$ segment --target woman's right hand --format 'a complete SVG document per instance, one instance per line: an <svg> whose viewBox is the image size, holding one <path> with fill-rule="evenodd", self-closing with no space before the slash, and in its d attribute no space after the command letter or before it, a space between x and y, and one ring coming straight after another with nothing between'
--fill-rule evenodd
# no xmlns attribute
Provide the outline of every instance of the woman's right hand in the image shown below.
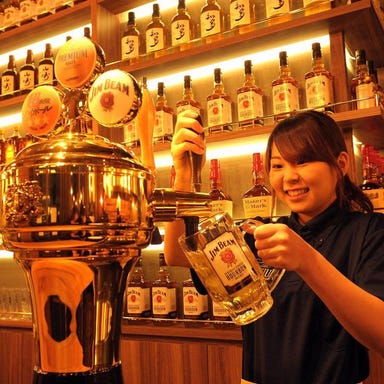
<svg viewBox="0 0 384 384"><path fill-rule="evenodd" d="M172 142L171 147L171 152L176 173L174 189L181 191L190 191L192 186L191 182L192 178L192 169L190 157L190 151L199 155L205 155L205 143L203 133L203 128L197 119L198 114L190 110L185 110L178 115Z"/></svg>

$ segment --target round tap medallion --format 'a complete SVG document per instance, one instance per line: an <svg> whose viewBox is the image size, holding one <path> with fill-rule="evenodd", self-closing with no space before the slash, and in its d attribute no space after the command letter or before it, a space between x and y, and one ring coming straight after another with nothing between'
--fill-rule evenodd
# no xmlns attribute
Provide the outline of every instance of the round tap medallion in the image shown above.
<svg viewBox="0 0 384 384"><path fill-rule="evenodd" d="M123 125L134 119L141 104L141 90L136 80L130 74L118 69L114 69L106 72L99 76L91 87L88 96L88 104L89 110L95 120L96 120L102 125L108 127L118 127Z"/></svg>
<svg viewBox="0 0 384 384"><path fill-rule="evenodd" d="M22 127L34 136L42 136L52 132L60 121L62 105L62 95L59 90L52 86L47 85L43 85L37 87L30 92L25 99L22 106Z"/></svg>
<svg viewBox="0 0 384 384"><path fill-rule="evenodd" d="M72 89L82 87L95 78L103 69L99 62L101 60L98 56L95 44L88 37L80 37L82 38L71 39L66 42L59 50L56 55L54 68L56 77L59 83L64 87Z"/></svg>

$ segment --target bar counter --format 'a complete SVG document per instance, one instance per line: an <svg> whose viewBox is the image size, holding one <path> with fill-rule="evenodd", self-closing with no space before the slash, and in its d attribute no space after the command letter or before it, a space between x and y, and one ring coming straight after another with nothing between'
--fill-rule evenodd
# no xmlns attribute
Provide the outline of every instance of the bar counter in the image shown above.
<svg viewBox="0 0 384 384"><path fill-rule="evenodd" d="M241 332L239 327L216 322L168 321L155 320L135 321L124 318L122 322L121 357L125 384L229 384L240 383L241 371ZM33 356L33 348L32 325L31 321L0 320L0 358L2 369L0 369L0 383L23 384L32 384Z"/></svg>

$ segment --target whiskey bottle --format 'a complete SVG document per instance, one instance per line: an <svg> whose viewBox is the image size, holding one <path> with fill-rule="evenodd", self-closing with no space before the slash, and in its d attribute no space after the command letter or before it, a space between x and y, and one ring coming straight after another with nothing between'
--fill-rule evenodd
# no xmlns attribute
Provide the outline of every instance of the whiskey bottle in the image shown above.
<svg viewBox="0 0 384 384"><path fill-rule="evenodd" d="M150 282L146 280L142 266L142 257L140 256L130 277L127 283L126 294L126 312L127 316L134 317L151 317L151 297L150 292L151 286Z"/></svg>
<svg viewBox="0 0 384 384"><path fill-rule="evenodd" d="M44 84L54 85L56 82L54 70L54 60L51 45L50 43L46 43L45 48L44 57L39 61L38 68L38 83L39 85Z"/></svg>
<svg viewBox="0 0 384 384"><path fill-rule="evenodd" d="M31 91L35 87L37 83L37 69L34 64L33 53L31 49L28 49L26 59L25 64L20 67L19 76L19 81L20 81L19 85L20 93L27 93Z"/></svg>
<svg viewBox="0 0 384 384"><path fill-rule="evenodd" d="M8 164L13 160L18 153L23 147L22 138L20 134L19 126L15 126L12 135L6 140L5 147L5 163Z"/></svg>
<svg viewBox="0 0 384 384"><path fill-rule="evenodd" d="M194 27L192 19L186 8L185 0L179 0L176 15L172 17L171 24L171 43L172 47L180 46L181 49L188 49L188 44L194 37Z"/></svg>
<svg viewBox="0 0 384 384"><path fill-rule="evenodd" d="M244 85L237 90L237 104L239 127L252 127L255 125L264 125L263 116L263 91L255 85L254 76L252 70L252 61L247 59L244 63Z"/></svg>
<svg viewBox="0 0 384 384"><path fill-rule="evenodd" d="M232 101L230 96L225 92L220 68L214 68L214 90L212 94L207 97L207 111L208 129L208 133L210 134L218 132L225 132L232 131Z"/></svg>
<svg viewBox="0 0 384 384"><path fill-rule="evenodd" d="M154 130L154 141L157 142L171 141L173 134L173 124L174 112L172 108L167 105L167 99L165 93L164 86L164 82L159 82L158 85L156 105L156 110Z"/></svg>
<svg viewBox="0 0 384 384"><path fill-rule="evenodd" d="M176 113L178 114L185 110L191 110L201 115L202 109L200 102L194 99L194 97L191 82L191 76L185 74L184 79L183 96L181 100L177 101L176 106Z"/></svg>
<svg viewBox="0 0 384 384"><path fill-rule="evenodd" d="M14 28L18 26L20 26L20 5L19 0L10 0L5 4L4 11L4 19L3 26L5 30L13 29Z"/></svg>
<svg viewBox="0 0 384 384"><path fill-rule="evenodd" d="M333 108L328 105L334 103L333 95L333 77L329 71L325 69L324 61L322 55L320 43L316 42L312 44L312 71L305 74L305 88L307 108L314 109L321 111L329 110Z"/></svg>
<svg viewBox="0 0 384 384"><path fill-rule="evenodd" d="M158 277L152 284L152 312L154 318L161 318L165 319L168 318L172 319L177 318L177 306L176 285L175 281L171 280L167 265L166 265L163 253L159 253L159 266Z"/></svg>
<svg viewBox="0 0 384 384"><path fill-rule="evenodd" d="M198 292L191 278L182 281L183 312L183 318L186 320L204 320L208 319L209 315L208 308L208 295L203 295Z"/></svg>
<svg viewBox="0 0 384 384"><path fill-rule="evenodd" d="M6 163L6 141L3 128L0 131L0 171Z"/></svg>
<svg viewBox="0 0 384 384"><path fill-rule="evenodd" d="M210 42L220 38L220 34L224 31L224 16L221 7L216 0L207 0L205 5L201 8L200 17L200 32L201 38L205 38L206 42Z"/></svg>
<svg viewBox="0 0 384 384"><path fill-rule="evenodd" d="M280 66L280 73L278 78L272 82L272 92L273 112L275 120L278 121L290 116L294 112L299 109L299 94L298 90L299 86L297 80L291 76L290 69L288 65L287 52L282 50L279 54Z"/></svg>
<svg viewBox="0 0 384 384"><path fill-rule="evenodd" d="M121 39L121 60L128 60L131 62L135 62L138 58L141 52L141 35L136 25L135 16L135 12L128 12L128 20L126 28Z"/></svg>
<svg viewBox="0 0 384 384"><path fill-rule="evenodd" d="M251 30L254 27L249 27L249 25L255 22L255 5L253 0L231 0L229 5L230 19L230 29L233 30L237 28L240 33L243 33Z"/></svg>
<svg viewBox="0 0 384 384"><path fill-rule="evenodd" d="M217 214L215 213L227 212L231 217L233 214L233 202L230 196L223 191L222 174L221 175L220 163L218 159L211 159L210 164L210 190L209 195L212 202L212 213Z"/></svg>
<svg viewBox="0 0 384 384"><path fill-rule="evenodd" d="M260 153L253 153L253 166L252 170L253 180L253 186L243 194L242 199L245 218L253 218L257 217L266 218L270 218L272 213L272 195L265 183L265 172L261 155Z"/></svg>
<svg viewBox="0 0 384 384"><path fill-rule="evenodd" d="M376 102L375 89L376 84L372 81L372 77L370 76L367 64L366 54L364 49L360 49L355 51L355 61L356 59L355 75L352 79L351 84L351 89L352 97L357 100L357 109L362 109L374 107L376 106Z"/></svg>
<svg viewBox="0 0 384 384"><path fill-rule="evenodd" d="M284 22L288 21L291 17L290 12L290 0L265 0L266 13L266 17L268 20L268 24L272 24Z"/></svg>
<svg viewBox="0 0 384 384"><path fill-rule="evenodd" d="M37 19L36 8L37 7L36 0L20 0L20 22L21 24L25 24Z"/></svg>
<svg viewBox="0 0 384 384"><path fill-rule="evenodd" d="M19 88L19 75L16 66L15 59L14 55L9 55L9 59L7 67L2 74L1 79L1 98L8 98L14 96L16 92Z"/></svg>
<svg viewBox="0 0 384 384"><path fill-rule="evenodd" d="M212 300L211 301L211 311L210 318L215 321L218 322L223 322L229 325L231 324L234 325L234 323L232 323L231 318L228 313L226 309L219 303ZM213 326L217 327L221 324L216 324Z"/></svg>
<svg viewBox="0 0 384 384"><path fill-rule="evenodd" d="M161 50L166 48L166 29L164 24L161 18L159 5L154 2L153 7L152 19L146 28L145 34L146 46L146 54L153 52Z"/></svg>

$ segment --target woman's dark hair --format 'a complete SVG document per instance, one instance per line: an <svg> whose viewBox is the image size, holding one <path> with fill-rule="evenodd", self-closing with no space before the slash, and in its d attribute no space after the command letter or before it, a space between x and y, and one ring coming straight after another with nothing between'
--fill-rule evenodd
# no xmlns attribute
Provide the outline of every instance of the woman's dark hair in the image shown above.
<svg viewBox="0 0 384 384"><path fill-rule="evenodd" d="M284 159L292 163L303 162L320 161L328 163L337 172L338 178L336 189L337 198L341 207L350 211L355 210L366 212L373 211L373 205L369 199L358 186L353 183L348 174L343 175L337 161L338 157L342 151L348 152L342 132L337 123L329 116L324 113L315 111L301 112L278 123L271 134L268 141L266 153L265 162L267 173L270 171L270 164L272 145L275 145Z"/></svg>

